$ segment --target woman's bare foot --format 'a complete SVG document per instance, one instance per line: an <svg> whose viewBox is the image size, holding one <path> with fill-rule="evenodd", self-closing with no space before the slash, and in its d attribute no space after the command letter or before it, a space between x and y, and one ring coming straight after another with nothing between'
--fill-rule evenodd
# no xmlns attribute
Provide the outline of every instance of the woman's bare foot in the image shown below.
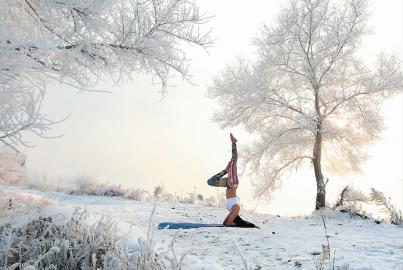
<svg viewBox="0 0 403 270"><path fill-rule="evenodd" d="M234 134L230 133L230 138L232 143L236 143L237 141L237 139L232 135Z"/></svg>

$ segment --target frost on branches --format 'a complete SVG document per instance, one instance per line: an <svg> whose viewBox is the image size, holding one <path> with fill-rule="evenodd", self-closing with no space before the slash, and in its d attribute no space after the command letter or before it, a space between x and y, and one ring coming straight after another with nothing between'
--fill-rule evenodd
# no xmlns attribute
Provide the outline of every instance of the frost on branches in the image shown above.
<svg viewBox="0 0 403 270"><path fill-rule="evenodd" d="M400 92L403 87L403 77L399 60L393 56L380 55L373 67L366 66L357 53L363 39L369 32L367 26L367 1L363 0L292 0L280 13L275 24L264 26L255 42L257 50L257 62L242 60L224 70L209 89L210 96L217 99L223 105L221 111L216 114L215 119L224 127L243 125L249 132L258 136L256 142L248 147L244 157L252 167L252 171L258 173L256 189L258 196L267 195L281 184L281 178L306 160L313 164L317 186L316 208L325 207L325 187L321 161L323 154L330 160L336 172L357 171L366 157L364 147L376 139L382 130L383 124L380 109L383 100Z"/></svg>
<svg viewBox="0 0 403 270"><path fill-rule="evenodd" d="M44 96L46 83L53 80L70 85L82 90L91 90L99 79L108 76L117 82L128 78L132 73L139 72L151 74L157 78L164 89L172 73L178 73L186 79L188 75L188 59L182 48L184 44L194 44L206 48L211 45L210 32L202 27L208 20L194 3L186 0L146 0L142 1L132 0L63 0L59 1L47 0L13 0L0 2L0 139L2 143L13 147L23 143L22 131L30 131L42 136L52 123L39 111Z"/></svg>

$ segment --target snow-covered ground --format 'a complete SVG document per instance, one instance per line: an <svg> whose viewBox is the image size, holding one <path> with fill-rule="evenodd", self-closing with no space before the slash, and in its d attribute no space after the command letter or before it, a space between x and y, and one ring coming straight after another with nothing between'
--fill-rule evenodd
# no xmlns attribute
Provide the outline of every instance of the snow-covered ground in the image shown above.
<svg viewBox="0 0 403 270"><path fill-rule="evenodd" d="M315 269L315 263L322 255L322 244L327 244L321 216L317 213L310 217L288 218L244 212L240 212L242 217L259 225L262 229L226 228L200 228L181 231L175 242L175 247L179 254L187 253L192 258L196 257L199 264L206 265L206 269L243 269L243 263L234 244L235 239L248 261L259 269ZM386 224L376 224L370 220L363 220L359 218L352 218L347 214L336 212L324 212L331 249L331 253L335 252L335 263L338 269L378 269L382 270L395 269L403 269L403 227ZM45 197L58 202L45 210L53 215L72 212L75 207L82 207L87 209L93 218L105 215L112 217L118 223L118 229L125 233L129 231L133 239L146 236L150 215L155 203L145 202L140 202L118 198L91 196L79 196L50 192L46 193L9 186L0 186L0 190L7 194L20 193ZM227 213L225 209L214 208L188 204L157 202L156 214L154 222L156 227L159 222L178 222L221 223ZM155 238L159 246L169 245L177 230L155 230ZM14 222L23 222L23 218Z"/></svg>

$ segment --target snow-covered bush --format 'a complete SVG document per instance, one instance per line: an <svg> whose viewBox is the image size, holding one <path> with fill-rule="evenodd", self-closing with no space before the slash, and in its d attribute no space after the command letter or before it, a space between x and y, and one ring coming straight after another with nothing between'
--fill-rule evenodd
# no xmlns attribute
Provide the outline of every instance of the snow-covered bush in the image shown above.
<svg viewBox="0 0 403 270"><path fill-rule="evenodd" d="M158 197L162 195L163 191L163 186L159 186L161 185L157 186L154 188L154 189L153 193L154 197Z"/></svg>
<svg viewBox="0 0 403 270"><path fill-rule="evenodd" d="M359 216L363 218L369 218L368 213L364 209L367 208L368 198L364 193L349 186L345 186L341 191L335 204L331 208L335 210L339 210L343 212L347 212L351 214L351 215L355 215Z"/></svg>
<svg viewBox="0 0 403 270"><path fill-rule="evenodd" d="M124 195L124 198L132 200L141 201L150 201L151 199L151 197L150 193L144 190L136 188L131 188L127 189Z"/></svg>
<svg viewBox="0 0 403 270"><path fill-rule="evenodd" d="M0 191L0 215L1 219L0 221L0 225L5 222L6 222L14 216L18 214L18 215L22 215L34 212L37 212L49 206L56 205L57 201L44 196L38 195L28 194L20 192L10 195L4 193Z"/></svg>
<svg viewBox="0 0 403 270"><path fill-rule="evenodd" d="M343 189L340 193L339 197L334 207L334 209L342 208L347 207L347 208L353 204L360 203L360 202L364 203L368 201L368 200L367 196L360 191L353 188L349 186L347 186L343 188Z"/></svg>
<svg viewBox="0 0 403 270"><path fill-rule="evenodd" d="M382 222L387 222L393 224L399 225L403 224L403 215L401 211L395 206L391 203L390 199L385 197L383 193L373 188L371 188L368 195L359 190L357 190L347 185L340 193L339 197L337 201L332 208L334 210L339 210L343 212L347 212L353 216L358 216L365 219L374 219L378 223ZM379 208L380 212L373 209L373 203ZM377 215L382 214L379 216Z"/></svg>
<svg viewBox="0 0 403 270"><path fill-rule="evenodd" d="M190 266L191 262L186 261L186 253L180 256L175 252L174 244L177 234L173 239L170 245L157 249L154 234L156 228L153 219L155 212L155 206L150 219L146 238L138 238L138 244L134 249L129 243L130 239L125 235L119 235L114 222L110 219L105 217L100 218L95 224L89 225L87 221L88 213L82 210L76 210L71 217L64 223L56 222L50 217L40 217L32 220L23 226L17 227L10 224L0 226L0 269L86 269L100 269L113 270L117 269L132 270L177 270ZM202 269L193 267L190 269Z"/></svg>
<svg viewBox="0 0 403 270"><path fill-rule="evenodd" d="M105 218L100 219L98 223L91 227L86 225L85 220L87 213L83 211L76 211L71 218L65 224L59 225L54 223L50 217L43 218L43 217L33 220L21 228L16 228L9 225L5 225L0 228L1 237L0 242L0 266L3 269L15 269L29 266L33 266L37 269L80 269L97 268L102 266L120 252L120 246L116 244L119 239L116 237L115 228L110 220Z"/></svg>
<svg viewBox="0 0 403 270"><path fill-rule="evenodd" d="M174 202L179 201L178 197L174 194L168 192L164 192L162 198L163 201L170 202Z"/></svg>
<svg viewBox="0 0 403 270"><path fill-rule="evenodd" d="M375 189L376 188L371 188L371 192L370 197L371 201L373 202L380 207L382 211L388 215L389 222L396 225L403 225L403 213L392 204L389 198L386 198L384 194L380 191Z"/></svg>
<svg viewBox="0 0 403 270"><path fill-rule="evenodd" d="M186 196L183 197L178 200L181 203L195 204L196 200L196 197L194 193L187 193Z"/></svg>

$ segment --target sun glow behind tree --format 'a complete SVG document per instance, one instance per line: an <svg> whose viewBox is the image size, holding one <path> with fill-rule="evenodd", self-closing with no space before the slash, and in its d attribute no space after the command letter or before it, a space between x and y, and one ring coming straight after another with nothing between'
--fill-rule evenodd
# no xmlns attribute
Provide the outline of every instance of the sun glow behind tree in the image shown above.
<svg viewBox="0 0 403 270"><path fill-rule="evenodd" d="M251 164L253 172L257 173L256 190L257 197L268 196L281 185L281 180L288 172L298 168L305 159L313 165L317 187L316 209L324 207L326 202L325 178L322 172L323 155L337 157L338 168L341 172L358 171L366 159L365 146L376 140L383 129L383 120L380 114L380 108L383 100L403 91L403 76L400 61L397 57L383 54L379 56L375 67L367 67L357 55L358 48L362 45L362 40L368 33L368 1L352 0L342 2L322 0L291 1L280 13L275 24L264 26L255 42L258 56L255 62L241 60L235 65L228 67L215 80L209 91L212 98L218 99L222 107L215 119L223 127L231 127L241 125L249 132L260 136L249 148L244 155L246 162Z"/></svg>

